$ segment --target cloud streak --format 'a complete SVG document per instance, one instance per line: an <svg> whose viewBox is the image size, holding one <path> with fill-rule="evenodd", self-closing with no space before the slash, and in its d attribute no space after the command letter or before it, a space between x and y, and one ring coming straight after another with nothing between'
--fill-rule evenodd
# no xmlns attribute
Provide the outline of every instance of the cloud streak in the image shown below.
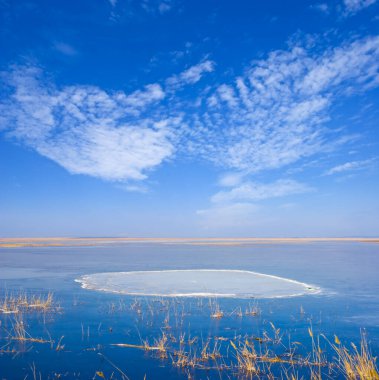
<svg viewBox="0 0 379 380"><path fill-rule="evenodd" d="M330 175L339 174L344 174L347 172L353 171L364 170L368 169L371 167L375 160L373 159L367 159L369 160L352 161L332 167L332 168L325 172L325 175L330 176Z"/></svg>
<svg viewBox="0 0 379 380"><path fill-rule="evenodd" d="M206 60L202 62L189 68L181 73L177 75L172 76L166 80L166 86L172 90L175 90L186 85L190 84L194 84L201 80L204 74L214 71L215 67L215 63L210 60Z"/></svg>
<svg viewBox="0 0 379 380"><path fill-rule="evenodd" d="M265 184L250 182L246 182L227 191L221 191L215 194L211 199L214 203L224 202L247 201L259 201L267 199L281 197L308 192L312 190L309 186L290 179L283 179L270 183Z"/></svg>

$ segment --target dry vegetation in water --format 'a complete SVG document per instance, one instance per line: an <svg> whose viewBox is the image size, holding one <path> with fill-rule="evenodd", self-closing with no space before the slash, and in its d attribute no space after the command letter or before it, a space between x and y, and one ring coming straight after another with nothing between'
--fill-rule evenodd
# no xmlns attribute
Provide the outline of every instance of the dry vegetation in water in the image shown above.
<svg viewBox="0 0 379 380"><path fill-rule="evenodd" d="M238 333L222 336L211 333L204 338L201 334L194 335L187 322L199 312L211 325L218 326L224 324L258 321L262 314L257 304L250 304L244 307L238 307L230 312L221 307L218 301L213 299L206 302L202 299L196 300L194 305L181 300L159 298L155 299L136 299L129 303L122 299L107 306L102 306L107 317L121 321L126 312L130 316L135 316L136 323L143 327L143 331L149 333L150 329L156 332L148 337L140 337L139 342L134 339L128 342L127 334L124 341L113 341L111 328L103 329L107 334L105 346L96 343L96 331L90 330L88 321L81 325L81 347L79 353L94 351L113 369L110 375L101 370L96 370L93 379L128 379L124 366L115 364L105 353L112 347L116 349L134 349L144 351L148 357L159 361L160 365L174 368L189 379L217 378L222 379L240 379L323 380L339 378L350 380L379 380L376 358L371 354L365 333L362 333L360 345L344 345L336 335L331 343L323 334L315 335L311 326L308 330L308 338L302 344L289 340L284 341L285 333L271 322L264 322L265 328L255 335ZM63 343L63 336L58 339L35 337L32 330L28 328L27 319L36 313L60 310L50 293L44 296L27 295L21 293L16 295L6 296L1 300L2 319L8 321L8 330L0 325L1 330L6 331L5 338L7 342L0 350L0 355L16 356L22 348L12 346L12 342L22 344L31 343L50 344L51 350L64 353L66 349ZM90 347L83 348L91 340L94 344ZM306 312L301 308L301 317ZM35 349L30 345L26 350Z"/></svg>
<svg viewBox="0 0 379 380"><path fill-rule="evenodd" d="M217 340L209 339L194 348L188 342L184 343L184 339L180 340L181 344L178 349L168 345L169 337L164 333L151 345L146 342L142 345L124 344L116 344L120 347L136 348L155 353L154 357L164 360L166 364L176 368L188 374L188 378L196 378L195 371L214 371L214 373L224 374L226 378L256 379L315 380L342 378L349 380L379 380L379 376L376 364L376 359L370 353L365 335L362 335L360 350L353 343L350 350L341 344L330 344L336 355L328 361L326 354L320 344L320 339L328 340L321 335L314 339L312 330L309 330L312 342L312 350L304 356L296 355L294 350L286 349L286 354L277 355L274 350L267 347L257 349L256 345L252 339L238 337L227 341L223 347ZM303 375L299 375L300 371Z"/></svg>
<svg viewBox="0 0 379 380"><path fill-rule="evenodd" d="M50 292L46 294L28 294L22 291L15 293L3 295L0 299L0 317L4 317L0 321L1 332L0 339L5 340L5 344L0 349L0 354L6 354L15 355L30 351L33 347L29 344L50 344L51 348L57 351L63 350L64 344L62 343L63 337L60 338L56 345L46 329L47 338L37 337L33 336L28 326L28 317L34 317L41 316L42 323L45 325L47 317L61 310L60 306L55 302L53 294Z"/></svg>
<svg viewBox="0 0 379 380"><path fill-rule="evenodd" d="M31 295L23 292L19 292L14 294L5 294L0 300L0 314L13 314L30 312L34 311L47 313L48 312L57 312L60 308L54 300L53 293L49 292L49 293L45 295L41 294L33 294Z"/></svg>
<svg viewBox="0 0 379 380"><path fill-rule="evenodd" d="M368 346L366 335L361 332L361 341L358 348L354 343L350 344L350 348L343 346L336 335L332 345L337 357L337 363L336 363L338 370L346 379L351 380L359 379L360 380L366 379L375 380L379 380L379 375L376 363L376 358L373 357Z"/></svg>
<svg viewBox="0 0 379 380"><path fill-rule="evenodd" d="M182 309L178 312L179 307L174 308L174 316L170 316L170 306L181 303L176 300L159 299L145 305L141 300L135 300L130 308L137 313L139 321L144 321L147 326L152 326L152 322L148 320L148 316L155 318L164 311L165 316L162 320L161 334L151 345L147 339L141 339L141 344L115 343L114 346L140 349L161 360L163 364L176 368L187 375L189 379L198 378L197 372L207 371L207 378L214 377L208 375L213 372L215 377L221 378L303 380L317 380L339 378L344 378L350 380L379 380L376 360L370 352L365 334L362 335L361 343L359 348L352 344L350 349L342 345L337 338L332 345L323 334L315 336L312 327L308 327L309 344L310 350L300 353L297 346L302 344L296 342L284 344L283 339L284 333L271 322L267 323L269 327L268 331L262 331L260 336L239 335L232 338L217 336L211 336L205 340L196 336L190 337L180 330L177 336L173 335L172 330L176 332L178 327L183 326L183 319L186 314ZM256 304L248 306L245 311L239 306L231 312L223 311L217 300L212 299L208 301L209 319L217 321L224 318L244 318L260 316L261 310ZM197 306L201 309L207 306L199 299ZM176 321L176 328L169 326L170 319ZM300 311L301 318L306 313L301 306ZM335 355L330 355L331 350Z"/></svg>

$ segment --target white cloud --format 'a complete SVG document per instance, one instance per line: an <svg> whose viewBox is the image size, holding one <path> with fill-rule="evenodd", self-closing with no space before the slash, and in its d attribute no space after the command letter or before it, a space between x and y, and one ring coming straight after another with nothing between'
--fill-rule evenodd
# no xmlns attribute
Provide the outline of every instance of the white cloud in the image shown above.
<svg viewBox="0 0 379 380"><path fill-rule="evenodd" d="M145 171L157 166L166 158L172 155L174 148L168 138L168 132L164 129L154 129L154 124L149 126L141 126L121 125L116 128L93 124L86 125L53 138L40 141L34 146L39 153L53 160L73 174L84 174L108 180L140 180L146 178Z"/></svg>
<svg viewBox="0 0 379 380"><path fill-rule="evenodd" d="M175 153L177 140L180 135L180 128L187 128L180 116L181 110L176 109L176 100L171 99L171 109L161 103L166 95L160 84L154 83L130 93L122 91L105 91L95 86L77 85L58 88L44 78L41 70L35 67L15 67L9 72L3 74L4 84L8 86L9 96L0 106L0 128L5 129L8 136L19 140L34 149L42 155L51 159L72 173L88 175L112 181L144 180L148 171L156 167ZM194 84L207 72L213 70L213 61L204 61L169 79L172 85L178 87L185 84Z"/></svg>
<svg viewBox="0 0 379 380"><path fill-rule="evenodd" d="M164 92L159 84L151 84L146 86L145 86L144 90L138 90L128 95L122 92L117 94L116 98L119 103L127 107L127 111L134 114L139 114L142 109L151 104L161 100L166 96Z"/></svg>
<svg viewBox="0 0 379 380"><path fill-rule="evenodd" d="M344 5L347 13L352 14L353 14L377 2L375 1L377 0L342 0L344 1Z"/></svg>
<svg viewBox="0 0 379 380"><path fill-rule="evenodd" d="M220 186L232 187L227 198L257 199L256 184L245 179L254 173L281 168L315 155L319 155L349 141L349 136L337 129L331 131L324 126L330 117L330 107L343 97L378 86L379 82L379 37L368 37L322 51L317 47L294 46L288 50L271 51L266 58L253 62L242 75L233 78L230 82L207 87L200 92L200 102L193 102L193 108L174 91L182 86L195 84L206 74L216 69L214 61L206 60L164 81L165 87L155 82L131 93L105 91L95 86L70 86L58 88L44 79L37 68L19 68L6 75L6 82L10 87L8 100L0 107L0 123L9 136L13 136L64 167L71 172L85 174L113 181L137 180L144 179L149 171L179 152L191 157L206 159L231 172L220 179ZM241 196L241 185L247 187L250 195Z"/></svg>
<svg viewBox="0 0 379 380"><path fill-rule="evenodd" d="M220 186L227 187L232 187L236 186L241 183L242 179L243 179L244 175L243 173L238 173L230 172L222 175L219 179L218 183Z"/></svg>
<svg viewBox="0 0 379 380"><path fill-rule="evenodd" d="M220 86L219 86L217 90L217 94L220 101L224 102L231 108L236 107L238 103L235 92L233 87L224 84ZM217 105L217 101L216 99L216 103Z"/></svg>
<svg viewBox="0 0 379 380"><path fill-rule="evenodd" d="M148 170L155 168L175 152L173 131L181 120L175 117L168 117L158 109L155 113L151 108L164 98L164 93L159 85L153 84L129 94L122 92L108 93L94 86L71 86L58 89L43 79L39 70L35 68L17 68L7 76L7 82L11 87L13 92L8 102L2 105L2 128L7 130L8 135L22 141L42 155L51 159L72 173L89 175L112 181L140 180L145 178Z"/></svg>
<svg viewBox="0 0 379 380"><path fill-rule="evenodd" d="M271 198L281 197L308 192L312 190L309 186L306 185L293 180L283 179L272 183L262 184L263 183L246 182L235 187L228 191L221 191L215 194L211 199L213 203L225 202L248 201L258 201Z"/></svg>
<svg viewBox="0 0 379 380"><path fill-rule="evenodd" d="M341 131L326 129L325 124L330 118L330 107L343 97L378 86L379 82L379 37L368 38L346 43L338 47L321 51L317 48L308 48L296 45L289 50L272 51L267 58L253 62L243 75L235 78L234 82L222 84L206 95L205 102L207 109L203 112L198 111L193 114L192 127L188 135L192 151L198 156L202 156L224 168L250 173L280 168L306 158L335 148L349 140L348 135L342 135Z"/></svg>
<svg viewBox="0 0 379 380"><path fill-rule="evenodd" d="M124 190L128 192L133 192L138 193L145 194L149 192L149 188L145 185L140 183L135 183L131 184L118 184L117 187L118 188L122 190Z"/></svg>
<svg viewBox="0 0 379 380"><path fill-rule="evenodd" d="M373 159L367 159L369 160L353 161L347 162L343 164L338 165L332 168L325 172L325 175L330 175L343 173L351 171L364 170L365 170L371 167L375 160Z"/></svg>
<svg viewBox="0 0 379 380"><path fill-rule="evenodd" d="M327 15L331 13L332 9L338 12L341 12L343 16L350 16L376 3L378 0L343 0L339 3L334 4L322 3L317 3L310 6L310 8L318 11L323 13Z"/></svg>
<svg viewBox="0 0 379 380"><path fill-rule="evenodd" d="M257 183L247 179L254 174L280 168L301 161L313 155L320 155L347 143L357 137L348 134L341 129L329 130L324 126L330 118L330 106L344 97L378 86L379 82L379 37L370 37L365 39L357 40L322 52L301 46L296 46L287 51L272 51L267 58L252 63L244 75L236 78L234 82L220 85L208 94L205 103L208 109L200 115L195 115L191 138L194 152L199 153L221 167L234 170L220 178L219 185L230 189L219 191L211 197L212 207L198 213L204 227L223 228L225 222L231 220L230 227L242 219L242 225L254 227L254 220L263 216L253 212L254 203L264 200L309 192L313 190L309 185L292 180L278 180L271 183ZM232 173L243 173L241 177Z"/></svg>
<svg viewBox="0 0 379 380"><path fill-rule="evenodd" d="M310 95L322 93L337 88L342 82L346 85L353 84L365 89L379 85L379 76L378 72L379 68L379 37L373 37L362 40L356 41L350 44L336 48L320 57L306 74L303 79L298 85L300 91Z"/></svg>
<svg viewBox="0 0 379 380"><path fill-rule="evenodd" d="M176 89L185 85L190 84L194 84L198 82L206 72L207 73L214 71L215 64L212 60L206 60L189 68L181 73L177 75L172 76L166 80L167 86L172 89Z"/></svg>
<svg viewBox="0 0 379 380"><path fill-rule="evenodd" d="M280 180L270 183L256 183L249 181L240 184L241 177L238 181L231 172L223 177L221 184L228 187L232 187L230 190L217 192L211 199L212 203L211 207L196 212L201 226L203 229L215 230L219 232L223 230L228 231L237 230L242 227L246 229L247 233L251 233L250 229L255 229L268 221L267 212L256 203L265 199L283 197L312 191L313 189L306 185L293 180L285 179ZM286 207L282 205L278 208L292 207L288 202ZM236 184L233 188L232 182Z"/></svg>

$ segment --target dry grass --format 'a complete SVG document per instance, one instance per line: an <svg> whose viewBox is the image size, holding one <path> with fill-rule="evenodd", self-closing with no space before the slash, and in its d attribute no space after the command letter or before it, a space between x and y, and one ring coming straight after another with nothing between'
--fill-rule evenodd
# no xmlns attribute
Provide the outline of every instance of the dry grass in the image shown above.
<svg viewBox="0 0 379 380"><path fill-rule="evenodd" d="M49 292L47 295L37 294L29 295L23 292L20 292L15 294L5 294L0 301L0 314L10 314L23 313L32 311L43 312L48 312L55 311L59 310L59 306L54 301L53 293Z"/></svg>
<svg viewBox="0 0 379 380"><path fill-rule="evenodd" d="M210 300L211 318L216 319L220 319L224 317L224 313L221 309L219 303L216 301L211 302Z"/></svg>
<svg viewBox="0 0 379 380"><path fill-rule="evenodd" d="M247 309L245 311L245 315L248 316L256 316L260 315L261 311L257 305L249 305Z"/></svg>
<svg viewBox="0 0 379 380"><path fill-rule="evenodd" d="M166 334L162 332L162 336L154 341L154 345L153 349L156 349L160 358L163 359L167 358L167 350L168 338Z"/></svg>
<svg viewBox="0 0 379 380"><path fill-rule="evenodd" d="M130 308L138 314L138 323L144 323L146 329L157 324L161 329L161 335L152 341L141 339L141 344L118 343L114 346L140 349L152 354L156 358L163 359L165 364L178 368L189 378L198 378L197 371L215 371L220 378L303 380L317 380L339 378L350 380L379 380L375 359L371 354L364 336L358 349L354 344L348 349L340 344L323 341L323 335L314 335L312 327L307 330L310 339L309 348L298 342L284 343L283 338L285 334L271 322L266 322L268 327L258 336L236 335L233 339L225 336L209 336L204 340L200 337L191 335L191 329L184 333L182 329L185 316L200 313L205 316L209 315L215 321L225 318L223 325L233 321L227 318L236 318L257 317L261 315L261 310L255 302L243 307L238 306L231 312L223 311L217 299L210 299L209 302L196 301L195 308L192 304L185 314L183 304L178 300L139 300L135 299ZM328 357L332 349L336 353L335 357ZM300 315L304 317L304 309L300 306Z"/></svg>
<svg viewBox="0 0 379 380"><path fill-rule="evenodd" d="M20 313L14 315L14 318L12 322L12 331L10 337L11 340L23 342L44 343L52 343L52 341L51 340L47 340L40 338L36 338L32 337L30 333L26 331L26 326L23 317L24 316Z"/></svg>
<svg viewBox="0 0 379 380"><path fill-rule="evenodd" d="M237 331L231 339L231 334L220 330L236 321L234 316L248 320L245 316L256 316L262 313L255 303L244 307L237 307L233 312L223 311L216 300L210 300L208 308L201 303L198 309L189 309L187 316L199 312L206 318L210 317L215 320L208 322L225 336L218 336L213 332L204 339L201 334L193 336L190 328L185 334L180 326L183 324L184 312L180 301L157 300L147 301L135 300L130 307L138 316L138 323L146 324L145 329L151 326L159 326L160 330L155 339L140 337L140 344L122 343L113 343L112 346L143 350L150 356L162 360L161 365L168 365L176 368L189 378L212 378L215 373L222 379L241 379L324 380L336 378L350 380L379 380L375 357L370 352L365 334L363 334L359 346L352 344L344 346L336 336L334 342L330 342L322 335L315 335L311 326L308 328L309 342L308 349L299 342L285 342L284 338L285 334L271 322L263 321L267 331L261 330L259 336L245 335ZM6 310L13 311L4 319L12 321L12 328L9 334L9 345L19 345L11 341L25 342L50 343L54 351L64 351L63 336L57 341L35 338L28 334L22 311L51 310L55 309L53 296L27 296L21 293L16 296L8 296L2 300L1 306ZM109 309L111 313L130 310L125 304L113 303ZM0 348L0 354L14 354L15 349L5 346ZM97 378L102 378L102 372L96 372ZM86 332L82 326L82 336ZM216 320L226 318L220 323ZM89 328L86 335L89 339ZM207 375L199 375L197 371Z"/></svg>
<svg viewBox="0 0 379 380"><path fill-rule="evenodd" d="M163 359L164 359L168 357L167 350L168 340L168 336L164 333L162 333L161 337L158 338L154 340L154 344L150 344L148 340L146 339L142 341L142 344L136 345L138 344L120 343L116 343L110 345L112 346L128 348L135 348L147 351L153 351L157 352L159 357Z"/></svg>
<svg viewBox="0 0 379 380"><path fill-rule="evenodd" d="M271 331L269 338L247 338L239 336L231 340L220 340L216 337L209 337L204 341L197 337L187 338L183 332L177 338L163 332L160 337L156 339L151 346L146 339L141 345L123 344L116 344L121 347L139 348L149 352L155 352L157 357L167 360L170 365L184 371L191 379L196 377L194 371L216 371L220 374L224 371L226 378L301 380L318 380L338 378L344 378L348 380L379 380L375 359L370 352L364 335L358 349L353 343L350 350L345 347L337 340L331 346L337 355L328 361L326 353L321 347L320 342L322 335L315 336L311 327L308 331L311 343L311 350L302 354L296 353L292 343L287 346L283 344L281 330L270 322ZM259 342L260 351L258 353L253 341ZM279 355L276 350L282 349L283 354Z"/></svg>
<svg viewBox="0 0 379 380"><path fill-rule="evenodd" d="M348 348L342 345L338 337L335 335L335 341L332 346L337 356L337 367L340 373L344 375L347 380L379 380L379 375L376 363L376 358L373 357L368 346L366 335L362 332L359 348L353 343L351 343L351 348Z"/></svg>
<svg viewBox="0 0 379 380"><path fill-rule="evenodd" d="M283 338L285 334L271 322L264 321L268 326L267 331L263 330L260 336L237 335L233 338L220 336L209 336L204 340L198 336L191 336L191 329L185 334L182 329L184 316L196 313L208 314L214 320L225 318L226 327L230 318L236 317L240 318L261 316L261 311L255 302L245 307L237 307L231 312L223 311L217 299L210 299L208 303L201 301L189 307L188 314L184 313L183 306L178 300L159 300L147 301L135 300L132 305L132 309L139 315L138 321L148 327L159 323L161 330L161 335L152 342L141 339L141 344L137 345L125 343L114 344L120 347L137 348L153 354L153 356L165 360L165 363L182 370L190 378L197 378L195 371L218 371L220 378L243 378L297 380L317 380L337 378L345 378L349 380L379 380L375 360L370 353L367 343L363 340L359 349L353 345L349 350L335 343L332 348L326 340L323 349L320 343L323 339L322 335L315 336L311 326L308 330L311 344L307 352L305 345L298 342L292 342L284 343ZM332 350L337 353L336 357L331 358L326 354ZM300 314L305 315L304 309L300 306Z"/></svg>
<svg viewBox="0 0 379 380"><path fill-rule="evenodd" d="M53 295L50 291L46 296L37 295L33 295L30 300L28 304L28 308L40 310L44 311L48 311L52 309L53 305Z"/></svg>
<svg viewBox="0 0 379 380"><path fill-rule="evenodd" d="M237 347L235 343L232 340L230 343L232 347L233 347L235 351L235 355L237 364L235 366L238 374L250 376L259 374L259 369L257 365L257 360L258 356L253 345L252 345L247 341L244 342L241 347Z"/></svg>

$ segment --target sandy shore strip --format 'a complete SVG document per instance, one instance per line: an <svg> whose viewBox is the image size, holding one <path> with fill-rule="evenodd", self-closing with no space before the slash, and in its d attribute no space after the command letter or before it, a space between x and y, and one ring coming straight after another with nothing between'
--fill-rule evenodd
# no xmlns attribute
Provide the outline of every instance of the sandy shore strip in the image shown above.
<svg viewBox="0 0 379 380"><path fill-rule="evenodd" d="M325 238L321 237L315 238L310 237L302 238L259 238L255 237L247 238L156 238L134 237L84 237L80 238L62 237L50 237L40 238L0 238L0 248L37 247L88 246L113 245L136 243L167 244L223 246L233 246L259 244L301 244L323 242L352 242L379 243L379 238Z"/></svg>

